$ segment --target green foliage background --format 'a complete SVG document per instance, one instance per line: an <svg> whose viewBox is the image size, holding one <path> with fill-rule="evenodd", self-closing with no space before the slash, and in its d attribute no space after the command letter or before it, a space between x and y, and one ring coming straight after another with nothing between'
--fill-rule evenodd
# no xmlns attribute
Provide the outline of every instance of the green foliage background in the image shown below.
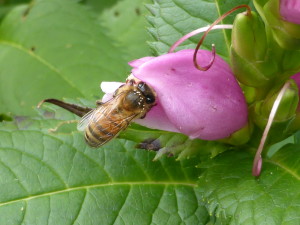
<svg viewBox="0 0 300 225"><path fill-rule="evenodd" d="M102 97L99 88L100 81L124 81L131 70L126 62L143 56L164 54L177 38L195 29L210 24L220 15L237 5L246 3L251 5L251 1L241 0L158 0L153 3L146 0L116 0L112 1L82 0L38 0L32 1L0 1L0 122L0 158L0 224L198 224L300 224L300 170L298 145L299 135L288 139L292 144L279 143L276 147L277 152L265 160L262 176L258 180L250 175L253 157L252 149L241 148L229 150L211 159L207 152L220 152L230 147L213 142L196 141L191 145L185 144L186 137L165 132L144 130L133 127L121 137L98 149L91 149L84 143L82 134L77 131L74 124L64 125L56 133L48 130L56 127L63 121L75 119L73 115L55 107L47 106L35 111L36 104L44 98L67 98L71 101L91 106L91 102ZM158 161L152 161L156 153L137 149L135 144L149 137L158 137L165 145L174 146L178 140L182 140L181 151L187 153L199 153L188 159L177 160L173 157L162 156ZM207 49L215 42L218 53L227 61L229 57L230 32L212 31L204 45ZM193 48L198 39L195 37L183 44L180 48ZM232 24L234 15L224 21Z"/></svg>

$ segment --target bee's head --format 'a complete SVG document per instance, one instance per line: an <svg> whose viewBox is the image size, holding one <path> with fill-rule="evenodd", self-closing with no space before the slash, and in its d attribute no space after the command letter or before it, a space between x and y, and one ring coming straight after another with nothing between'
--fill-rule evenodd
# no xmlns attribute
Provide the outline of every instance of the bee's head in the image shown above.
<svg viewBox="0 0 300 225"><path fill-rule="evenodd" d="M155 103L155 95L151 88L145 83L141 82L136 85L130 85L128 86L132 88L127 89L127 93L124 99L123 103L123 107L124 107L129 110L135 110L148 111Z"/></svg>
<svg viewBox="0 0 300 225"><path fill-rule="evenodd" d="M152 89L144 82L139 82L137 86L137 88L142 94L145 98L146 105L147 104L154 104L156 99L155 96L155 95Z"/></svg>

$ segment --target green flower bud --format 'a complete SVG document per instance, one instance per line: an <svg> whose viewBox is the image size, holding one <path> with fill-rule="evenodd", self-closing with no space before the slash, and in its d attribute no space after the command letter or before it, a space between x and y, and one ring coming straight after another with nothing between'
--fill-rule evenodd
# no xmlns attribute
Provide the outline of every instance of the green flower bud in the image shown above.
<svg viewBox="0 0 300 225"><path fill-rule="evenodd" d="M289 127L289 130L292 130L290 131L295 132L299 130L300 128L300 108L298 107L295 117L295 118L292 122Z"/></svg>
<svg viewBox="0 0 300 225"><path fill-rule="evenodd" d="M272 31L274 38L276 41L282 48L292 50L299 50L300 48L300 25L286 21L280 14L280 11L279 0L270 0L264 5L263 10L264 16L266 20Z"/></svg>
<svg viewBox="0 0 300 225"><path fill-rule="evenodd" d="M268 44L264 24L260 19L255 12L251 12L251 14L241 13L236 16L233 26L232 35L231 58L232 67L235 75L240 82L248 86L253 87L257 87L264 86L275 76L277 69L277 65L273 61L268 48Z"/></svg>
<svg viewBox="0 0 300 225"><path fill-rule="evenodd" d="M251 136L253 130L253 126L251 123L247 123L244 127L230 135L230 137L223 139L219 140L219 142L226 143L232 145L241 145L246 144L249 140Z"/></svg>
<svg viewBox="0 0 300 225"><path fill-rule="evenodd" d="M299 100L298 92L298 88L296 84L293 80L290 80L290 87L286 91L283 96L275 116L274 123L289 123L295 119L296 111ZM251 108L251 117L257 126L264 130L272 108L277 96L279 92L278 88L275 88L269 92L271 93L264 100L256 102Z"/></svg>

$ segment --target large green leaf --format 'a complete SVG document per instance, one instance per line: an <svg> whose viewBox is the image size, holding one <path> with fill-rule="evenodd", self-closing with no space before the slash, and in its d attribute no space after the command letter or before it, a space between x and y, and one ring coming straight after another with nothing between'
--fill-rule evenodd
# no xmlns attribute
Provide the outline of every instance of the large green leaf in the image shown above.
<svg viewBox="0 0 300 225"><path fill-rule="evenodd" d="M299 145L288 144L276 153L270 159L265 159L261 176L257 179L251 175L253 156L245 152L234 151L225 153L217 157L210 163L202 166L207 167L206 171L201 177L199 181L199 188L203 195L210 214L215 217L215 222L221 224L237 224L241 225L252 224L268 225L279 224L300 224L300 219L299 215L300 209L300 156Z"/></svg>
<svg viewBox="0 0 300 225"><path fill-rule="evenodd" d="M31 107L44 98L81 97L92 98L92 96L99 96L99 83L103 80L124 80L127 75L127 68L121 52L113 45L113 41L105 35L102 27L96 23L96 19L90 11L72 1L48 0L41 0L29 6L17 7L5 18L0 27L0 112L10 111L16 114L33 114Z"/></svg>
<svg viewBox="0 0 300 225"><path fill-rule="evenodd" d="M104 11L99 16L99 21L103 27L107 27L108 35L110 36L118 42L119 46L126 54L126 60L130 61L139 58L147 56L151 54L149 46L146 42L150 40L150 35L146 31L147 21L146 23L145 15L147 12L145 4L153 1L150 0L124 0L120 1L112 7Z"/></svg>
<svg viewBox="0 0 300 225"><path fill-rule="evenodd" d="M136 142L116 139L99 149L91 149L84 143L82 134L76 131L76 124L63 125L55 132L50 132L48 128L55 128L63 121L74 118L61 110L47 111L43 109L44 119L30 119L26 117L16 117L14 122L0 122L0 224L204 224L209 223L230 224L298 224L298 210L299 181L296 145L281 150L265 163L262 176L257 180L251 176L252 156L244 152L234 152L224 153L206 164L202 163L206 168L205 172L198 182L201 170L194 167L200 162L199 158L178 161L164 156L154 162L155 153L134 148L137 143L148 138L158 137L162 144L173 145L175 141L188 139L182 135L175 135L167 132L143 131L132 127L120 137ZM136 0L132 6L130 0L105 2L92 0L81 1L40 0L33 5L16 8L5 18L0 28L0 109L1 119L7 119L1 114L9 111L15 114L31 115L35 113L31 108L44 98L79 97L93 101L94 97L99 97L99 83L103 80L124 80L128 71L127 60L148 54L145 45L139 47L146 37L142 30L141 1ZM157 41L150 43L156 54L165 53L178 38L194 29L210 24L219 16L234 6L251 2L244 0L225 1L221 0L161 0L148 7L153 15L148 19L152 26L149 31ZM230 43L230 32L212 31L203 46L210 49L211 42L216 44L217 52L227 60ZM216 153L223 151L224 145L196 140L198 151L215 149ZM199 37L194 37L181 48L193 48ZM232 23L234 16L230 16L224 23ZM83 105L91 106L89 101L82 100ZM189 150L185 144L179 147ZM136 10L137 5L141 11Z"/></svg>
<svg viewBox="0 0 300 225"><path fill-rule="evenodd" d="M159 1L155 1L154 5L149 6L149 10L152 12L153 16L147 18L153 27L148 29L157 41L151 43L151 46L158 55L168 52L170 46L182 36L194 30L211 24L221 15L238 5L251 3L251 0L234 0L230 1L218 0L174 0L163 0ZM215 43L217 53L227 60L229 56L230 38L230 34L225 32L224 30L218 30L216 31L211 31L203 45L203 49L211 49L211 44ZM195 48L195 44L199 41L200 37L199 34L184 43L177 49ZM225 19L223 23L232 24L235 16L232 15Z"/></svg>
<svg viewBox="0 0 300 225"><path fill-rule="evenodd" d="M54 119L44 120L35 120L18 117L15 123L5 122L0 125L0 169L1 173L0 186L0 224L38 224L133 224L135 220L140 224L181 224L203 224L207 219L207 212L201 204L201 198L195 190L200 170L195 167L198 160L176 161L172 158L164 157L157 161L152 161L155 153L134 148L135 143L127 141L116 140L99 149L91 149L84 143L82 134L68 129L55 133L50 133L47 129L56 127L59 121Z"/></svg>
<svg viewBox="0 0 300 225"><path fill-rule="evenodd" d="M114 6L119 0L109 0L111 1L103 0L75 0L82 4L89 6L90 9L97 12L97 13L101 13L104 10L109 9L109 8Z"/></svg>
<svg viewBox="0 0 300 225"><path fill-rule="evenodd" d="M30 2L30 0L11 0L5 1L7 0L4 0L0 1L0 20L2 20L9 11L17 5L18 5Z"/></svg>

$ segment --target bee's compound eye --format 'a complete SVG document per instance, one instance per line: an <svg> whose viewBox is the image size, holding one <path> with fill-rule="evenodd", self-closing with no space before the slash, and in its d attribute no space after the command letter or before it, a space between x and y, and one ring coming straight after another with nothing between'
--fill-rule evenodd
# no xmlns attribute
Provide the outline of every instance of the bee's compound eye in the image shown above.
<svg viewBox="0 0 300 225"><path fill-rule="evenodd" d="M138 94L137 93L137 92L132 91L131 93L130 91L126 97L126 100L130 102L138 102L139 98L140 98Z"/></svg>
<svg viewBox="0 0 300 225"><path fill-rule="evenodd" d="M145 91L145 83L144 82L140 82L139 84L138 82L138 89L143 92Z"/></svg>
<svg viewBox="0 0 300 225"><path fill-rule="evenodd" d="M153 96L147 95L146 98L146 103L149 104L156 102L155 101L155 97Z"/></svg>

